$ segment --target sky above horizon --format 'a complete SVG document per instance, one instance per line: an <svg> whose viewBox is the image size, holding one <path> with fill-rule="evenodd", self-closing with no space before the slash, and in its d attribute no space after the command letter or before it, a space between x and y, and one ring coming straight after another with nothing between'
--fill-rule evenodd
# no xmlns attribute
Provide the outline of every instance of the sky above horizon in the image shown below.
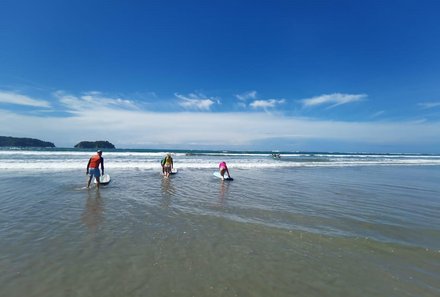
<svg viewBox="0 0 440 297"><path fill-rule="evenodd" d="M1 0L0 5L0 135L37 138L55 143L56 147L70 147L82 140L108 140L120 148L230 149L308 151L407 152L440 153L440 23L438 19L440 2L436 1L204 1L41 1Z"/></svg>

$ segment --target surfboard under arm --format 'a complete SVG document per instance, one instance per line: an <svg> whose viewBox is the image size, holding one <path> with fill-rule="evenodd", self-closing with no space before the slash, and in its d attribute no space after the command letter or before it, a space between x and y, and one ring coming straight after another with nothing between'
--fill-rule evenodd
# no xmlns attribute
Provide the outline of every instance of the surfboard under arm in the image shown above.
<svg viewBox="0 0 440 297"><path fill-rule="evenodd" d="M109 184L111 180L110 175L106 174L102 175L100 177L100 183L101 185L105 185ZM94 182L95 184L97 183L95 178Z"/></svg>

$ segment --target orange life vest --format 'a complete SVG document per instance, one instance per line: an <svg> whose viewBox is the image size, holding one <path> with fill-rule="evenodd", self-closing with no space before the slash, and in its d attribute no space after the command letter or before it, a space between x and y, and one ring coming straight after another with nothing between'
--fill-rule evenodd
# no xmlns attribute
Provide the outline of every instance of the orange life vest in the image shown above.
<svg viewBox="0 0 440 297"><path fill-rule="evenodd" d="M90 160L89 168L98 168L101 161L101 157L99 155L95 155L91 157Z"/></svg>

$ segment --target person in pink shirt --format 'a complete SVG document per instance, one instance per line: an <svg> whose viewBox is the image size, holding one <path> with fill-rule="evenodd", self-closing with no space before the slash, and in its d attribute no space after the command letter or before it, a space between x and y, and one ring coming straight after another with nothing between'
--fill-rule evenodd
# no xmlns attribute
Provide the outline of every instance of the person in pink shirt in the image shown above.
<svg viewBox="0 0 440 297"><path fill-rule="evenodd" d="M228 168L226 164L227 163L223 161L219 164L219 169L221 177L222 175L222 180L224 180L224 175L226 171L227 174L229 179L230 178L231 178Z"/></svg>

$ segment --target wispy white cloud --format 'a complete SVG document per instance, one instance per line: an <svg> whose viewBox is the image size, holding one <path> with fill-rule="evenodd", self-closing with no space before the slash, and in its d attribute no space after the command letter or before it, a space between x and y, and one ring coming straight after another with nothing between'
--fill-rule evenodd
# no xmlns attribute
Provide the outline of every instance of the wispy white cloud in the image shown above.
<svg viewBox="0 0 440 297"><path fill-rule="evenodd" d="M214 101L214 98L208 98L208 97L201 94L192 93L187 96L182 95L175 92L175 96L181 100L177 103L181 106L186 109L193 110L203 110L207 111L210 110L212 105L216 103L220 104L219 100Z"/></svg>
<svg viewBox="0 0 440 297"><path fill-rule="evenodd" d="M331 107L335 107L341 105L350 103L357 102L364 100L367 96L366 94L348 94L336 93L332 94L326 94L310 98L300 100L304 107L313 107L315 106L331 104L330 108Z"/></svg>
<svg viewBox="0 0 440 297"><path fill-rule="evenodd" d="M50 103L48 101L40 100L33 99L29 97L15 92L1 91L0 92L0 103L5 103L19 105L38 107L42 107L47 108L51 107Z"/></svg>
<svg viewBox="0 0 440 297"><path fill-rule="evenodd" d="M267 108L273 108L278 105L285 103L287 101L284 99L271 99L267 100L256 100L251 103L250 104L251 107L255 109L260 108L266 109Z"/></svg>
<svg viewBox="0 0 440 297"><path fill-rule="evenodd" d="M384 113L385 115L385 111L381 110L381 111L376 112L370 116L372 117L370 118L376 118L383 115Z"/></svg>
<svg viewBox="0 0 440 297"><path fill-rule="evenodd" d="M84 93L83 95L79 96L75 96L62 91L58 91L54 93L54 97L58 98L60 103L66 106L69 110L74 111L78 111L86 109L95 108L114 108L133 109L137 109L135 102L131 100L119 98L112 98L104 96L101 92L96 92L96 91Z"/></svg>
<svg viewBox="0 0 440 297"><path fill-rule="evenodd" d="M433 108L440 107L440 102L423 102L425 103L420 103L417 105L424 109L428 109Z"/></svg>
<svg viewBox="0 0 440 297"><path fill-rule="evenodd" d="M241 94L236 94L235 97L241 101L245 101L250 99L253 100L257 98L257 91L253 90L252 91L248 91Z"/></svg>
<svg viewBox="0 0 440 297"><path fill-rule="evenodd" d="M80 98L82 99L89 102L93 102L107 106L119 107L136 109L137 107L134 101L128 99L118 98L107 97L102 94L103 93L97 92L90 92L85 94Z"/></svg>

